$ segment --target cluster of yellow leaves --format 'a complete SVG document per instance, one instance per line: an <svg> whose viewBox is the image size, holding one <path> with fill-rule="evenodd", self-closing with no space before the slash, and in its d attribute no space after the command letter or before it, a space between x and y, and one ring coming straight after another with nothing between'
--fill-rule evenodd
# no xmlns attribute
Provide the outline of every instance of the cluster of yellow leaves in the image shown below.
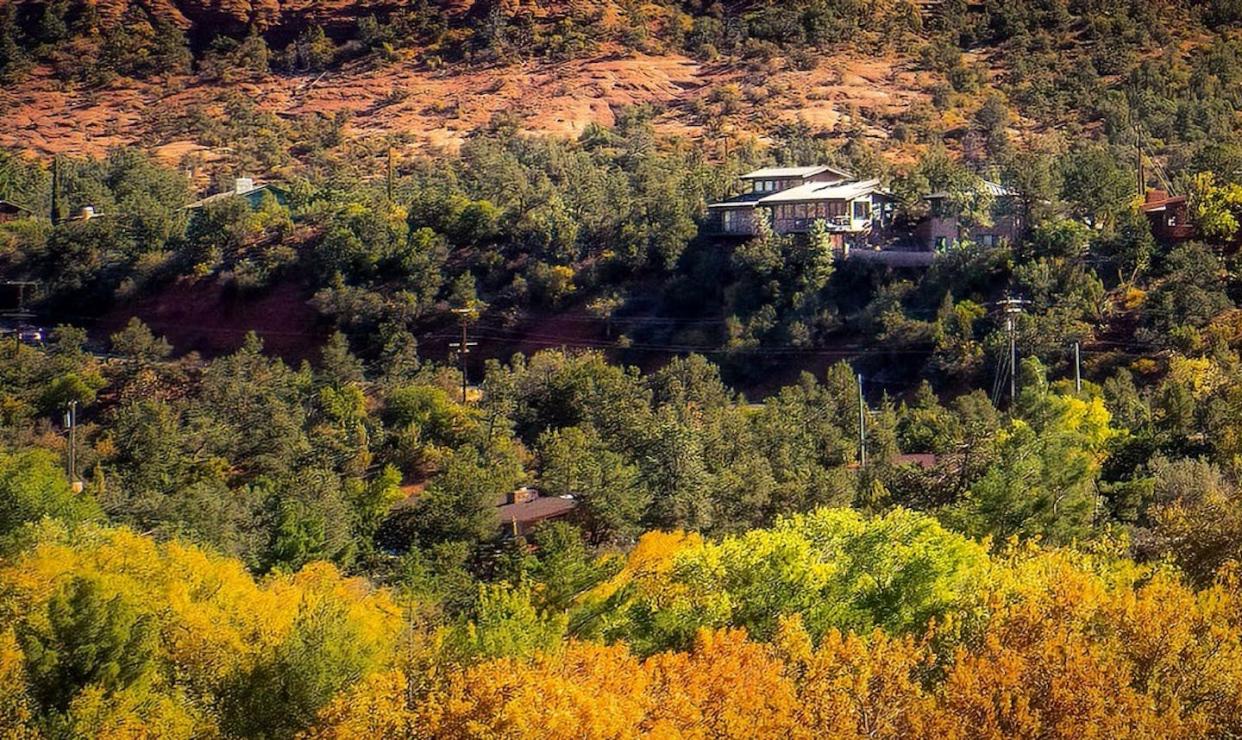
<svg viewBox="0 0 1242 740"><path fill-rule="evenodd" d="M131 697L102 695L88 687L74 701L72 722L82 724L83 736L127 736L134 727L159 723L159 736L180 737L217 734L213 713L231 681L274 652L289 635L299 617L329 603L336 608L380 666L389 660L402 626L401 613L386 592L373 589L365 580L344 578L328 563L315 563L293 575L281 574L256 583L240 562L177 541L162 544L123 528L80 526L71 531L55 521L48 520L26 535L33 544L12 560L0 561L0 624L19 626L46 623L48 601L68 579L85 576L100 580L112 592L139 606L158 625L158 669L150 692L132 698L134 707L125 706ZM21 652L11 630L0 635L0 737L18 731L27 725L32 708L21 694Z"/></svg>
<svg viewBox="0 0 1242 740"><path fill-rule="evenodd" d="M757 641L740 628L700 629L690 649L639 657L624 644L573 641L526 658L500 658L458 666L446 663L436 640L421 646L402 631L401 615L387 594L323 564L256 582L235 562L180 543L159 544L126 530L46 523L28 534L30 546L0 565L0 623L10 626L0 632L0 737L34 738L39 720L22 652L21 630L46 617L47 602L66 579L87 576L142 606L159 628L159 666L148 685L119 692L88 684L73 698L61 728L78 737L216 737L229 731L217 714L231 687L268 685L237 682L295 638L300 620L325 611L345 616L348 637L370 658L332 688L304 736L310 738L751 738L959 738L1199 737L1242 735L1242 582L1226 569L1213 587L1196 592L1171 570L1143 567L1105 555L1018 545L973 569L979 585L919 636L873 631L811 630L796 613L780 617L769 642ZM704 546L694 535L662 534L643 538L627 575L669 573L681 556ZM281 709L282 694L269 697Z"/></svg>
<svg viewBox="0 0 1242 740"><path fill-rule="evenodd" d="M772 643L753 642L741 629L701 630L690 651L660 653L640 661L625 647L572 641L558 652L524 660L503 659L452 670L426 692L412 692L409 677L398 671L377 676L331 703L312 737L708 738L790 737L795 738L1031 738L1232 736L1242 730L1242 589L1231 577L1198 594L1169 572L1113 563L1074 552L1028 547L999 558L986 578L978 613L964 614L965 624L940 625L918 640L877 631L864 635L828 630L815 646L797 617L783 619Z"/></svg>
<svg viewBox="0 0 1242 740"><path fill-rule="evenodd" d="M25 683L25 673L23 665L23 656L11 628L0 633L0 736L12 740L20 740L27 737L34 738L34 733L26 730L33 715L24 689Z"/></svg>

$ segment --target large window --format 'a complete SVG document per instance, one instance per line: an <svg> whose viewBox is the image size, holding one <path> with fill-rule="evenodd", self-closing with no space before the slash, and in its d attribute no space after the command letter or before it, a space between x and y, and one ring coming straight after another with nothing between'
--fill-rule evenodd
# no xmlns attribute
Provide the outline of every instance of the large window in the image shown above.
<svg viewBox="0 0 1242 740"><path fill-rule="evenodd" d="M871 203L868 201L855 201L853 204L853 220L866 220L870 218L871 212Z"/></svg>

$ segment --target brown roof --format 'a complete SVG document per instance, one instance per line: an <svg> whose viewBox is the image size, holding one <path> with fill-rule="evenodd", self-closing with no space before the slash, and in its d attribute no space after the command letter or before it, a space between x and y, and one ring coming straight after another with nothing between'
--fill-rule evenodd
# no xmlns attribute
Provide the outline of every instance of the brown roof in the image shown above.
<svg viewBox="0 0 1242 740"><path fill-rule="evenodd" d="M891 463L895 465L912 465L927 469L935 468L939 461L938 455L928 453L909 453L907 454L897 454L892 457Z"/></svg>
<svg viewBox="0 0 1242 740"><path fill-rule="evenodd" d="M516 525L519 532L524 534L540 522L565 516L577 506L577 501L571 498L549 497L539 497L523 503L501 505L496 509L502 530L508 531Z"/></svg>
<svg viewBox="0 0 1242 740"><path fill-rule="evenodd" d="M1167 192L1159 190L1149 190L1146 194L1144 203L1141 209L1145 212L1157 212L1164 209L1169 205L1185 203L1187 200L1187 196L1170 196Z"/></svg>

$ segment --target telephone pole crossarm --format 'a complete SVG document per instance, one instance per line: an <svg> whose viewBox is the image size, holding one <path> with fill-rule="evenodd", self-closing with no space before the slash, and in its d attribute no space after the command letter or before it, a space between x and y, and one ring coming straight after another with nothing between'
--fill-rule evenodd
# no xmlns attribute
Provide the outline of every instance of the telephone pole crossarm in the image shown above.
<svg viewBox="0 0 1242 740"><path fill-rule="evenodd" d="M448 347L458 351L460 361L461 383L461 401L464 405L467 401L468 371L467 359L472 347L478 346L478 342L468 341L468 328L470 320L475 316L475 310L471 308L458 308L451 311L460 317L461 341L450 343Z"/></svg>
<svg viewBox="0 0 1242 740"><path fill-rule="evenodd" d="M1008 334L1009 354L1010 405L1016 404L1017 351L1016 346L1016 316L1022 313L1022 306L1029 301L1008 296L996 304L1005 317L1005 327Z"/></svg>

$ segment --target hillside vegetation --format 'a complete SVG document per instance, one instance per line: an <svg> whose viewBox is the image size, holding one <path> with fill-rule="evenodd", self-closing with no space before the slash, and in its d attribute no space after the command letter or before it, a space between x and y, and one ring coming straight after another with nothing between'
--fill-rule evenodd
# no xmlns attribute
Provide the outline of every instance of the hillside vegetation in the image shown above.
<svg viewBox="0 0 1242 740"><path fill-rule="evenodd" d="M0 281L28 310L0 340L0 737L455 738L930 738L1231 737L1242 735L1242 126L1242 4L1081 0L517 3L51 0L0 5ZM1013 244L948 243L927 269L890 268L836 251L824 231L720 240L706 233L707 204L737 193L737 175L762 166L830 164L881 182L901 231L929 216L929 193L966 226L987 226L1004 207L1030 227ZM1173 238L1142 207L1148 188L1185 195L1187 221ZM250 176L273 187L200 201ZM449 342L478 342L464 359Z"/></svg>

